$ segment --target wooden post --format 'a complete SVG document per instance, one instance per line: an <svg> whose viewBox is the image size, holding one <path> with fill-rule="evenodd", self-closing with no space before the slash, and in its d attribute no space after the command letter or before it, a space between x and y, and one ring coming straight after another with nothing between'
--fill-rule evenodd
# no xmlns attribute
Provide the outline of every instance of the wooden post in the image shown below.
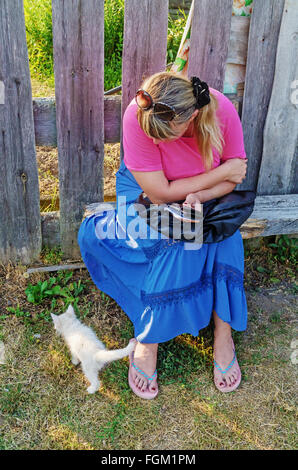
<svg viewBox="0 0 298 470"><path fill-rule="evenodd" d="M168 0L127 0L125 2L124 37L122 67L122 107L121 112L122 118L128 104L132 100L137 89L142 82L143 78L166 69L167 34L168 16ZM121 159L123 156L123 150L121 150Z"/></svg>
<svg viewBox="0 0 298 470"><path fill-rule="evenodd" d="M39 200L38 172L36 158L31 85L25 27L23 4L23 0L0 0L0 81L4 83L4 95L0 105L0 248L0 260L3 264L9 261L27 264L38 258L41 248L41 224Z"/></svg>
<svg viewBox="0 0 298 470"><path fill-rule="evenodd" d="M273 85L275 70L276 53L279 33L283 10L284 0L254 0L250 26L247 62L242 114L242 122L244 137L245 148L248 160L248 165L246 178L243 183L238 185L236 189L243 190L256 190L263 149L263 132ZM282 79L283 87L286 85Z"/></svg>
<svg viewBox="0 0 298 470"><path fill-rule="evenodd" d="M157 72L164 71L166 67L167 35L168 13L168 0L161 1L159 0L126 0L125 5L124 34L123 56L122 67L122 117L127 106L133 97L136 90L140 85L143 77L149 76Z"/></svg>
<svg viewBox="0 0 298 470"><path fill-rule="evenodd" d="M232 15L232 10L233 0L222 0L219 2L216 0L195 0L194 7L194 14L192 24L190 44L188 76L198 76L201 80L206 81L208 85L222 92L224 83L225 70L228 54Z"/></svg>
<svg viewBox="0 0 298 470"><path fill-rule="evenodd" d="M271 98L264 131L264 144L258 183L258 194L287 194L298 193L298 181L297 177L298 171L298 77L298 4L297 0L286 0L284 8L277 49L275 73ZM297 93L293 93L295 87Z"/></svg>
<svg viewBox="0 0 298 470"><path fill-rule="evenodd" d="M104 0L53 0L53 36L56 104L57 136L59 163L60 201L60 223L62 252L68 257L77 257L79 253L79 248L77 244L77 235L83 214L83 207L88 202L103 201L104 120Z"/></svg>

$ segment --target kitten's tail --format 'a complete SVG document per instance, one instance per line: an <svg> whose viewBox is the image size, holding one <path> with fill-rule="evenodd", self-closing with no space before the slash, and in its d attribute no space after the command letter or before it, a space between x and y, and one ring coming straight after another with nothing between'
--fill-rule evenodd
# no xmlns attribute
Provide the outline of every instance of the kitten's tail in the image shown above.
<svg viewBox="0 0 298 470"><path fill-rule="evenodd" d="M95 356L98 361L108 363L106 362L111 362L125 357L129 355L135 348L137 341L142 342L147 335L152 325L153 319L153 313L150 307L147 307L144 311L141 318L143 319L144 315L150 310L151 312L150 317L150 321L146 325L143 332L138 335L135 339L130 340L129 344L124 348L116 350L102 350L97 352Z"/></svg>
<svg viewBox="0 0 298 470"><path fill-rule="evenodd" d="M115 350L101 350L96 353L95 356L98 361L107 363L113 361L118 360L127 356L134 350L136 344L136 340L131 340L128 345L124 348Z"/></svg>

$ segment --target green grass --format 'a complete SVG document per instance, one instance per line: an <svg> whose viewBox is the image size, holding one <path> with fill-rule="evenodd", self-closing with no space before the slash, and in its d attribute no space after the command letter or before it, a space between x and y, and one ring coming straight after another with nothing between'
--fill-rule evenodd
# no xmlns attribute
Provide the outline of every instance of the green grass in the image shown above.
<svg viewBox="0 0 298 470"><path fill-rule="evenodd" d="M124 347L133 335L133 327L125 314L110 297L95 288L86 270L60 273L54 276L45 273L30 275L30 279L24 278L22 269L1 266L0 271L0 302L6 306L10 303L6 318L0 319L1 339L5 345L7 360L0 368L0 449L93 449L97 450L130 449L178 449L230 449L292 449L297 447L295 387L294 366L290 360L295 315L294 306L271 309L267 305L250 303L259 296L255 290L249 299L249 323L247 332L233 332L243 379L240 388L231 394L222 394L215 389L212 379L212 353L213 333L212 324L200 332L197 338L185 334L160 345L157 365L160 391L158 398L151 401L142 401L131 392L127 382L128 358L113 363L100 372L101 387L95 395L88 395L86 390L88 383L79 367L73 366L67 346L56 334L51 321L44 316L51 308L52 296L45 296L39 304L29 302L25 291L29 284L39 287L53 276L61 289L80 281L85 286L84 291L78 294L77 310L82 321L94 329L99 338L110 348ZM279 271L284 283L293 266L274 259L274 247L264 246L249 255L246 279L251 270L264 281L267 275L268 286L272 286L270 279L272 269ZM65 297L57 298L55 312L65 310ZM252 259L257 267L262 264L270 273L254 271ZM271 258L274 264L269 269L268 262Z"/></svg>
<svg viewBox="0 0 298 470"><path fill-rule="evenodd" d="M261 238L259 246L255 249L254 242L249 239L243 240L245 260L245 265L247 269L247 282L252 286L255 291L261 290L264 285L278 288L283 279L287 278L291 285L290 289L293 294L297 294L297 238L293 238L289 235L278 235Z"/></svg>
<svg viewBox="0 0 298 470"><path fill-rule="evenodd" d="M41 253L41 259L43 263L43 264L56 265L60 264L62 260L63 254L62 250L59 246L53 247L55 248L44 247Z"/></svg>
<svg viewBox="0 0 298 470"><path fill-rule="evenodd" d="M47 82L48 86L54 88L54 72L53 49L52 22L52 13L51 0L24 0L24 8L26 32L27 43L29 58L31 76L37 79L41 82Z"/></svg>
<svg viewBox="0 0 298 470"><path fill-rule="evenodd" d="M50 94L54 94L54 69L53 48L52 25L52 9L51 0L24 0L24 6L27 42L31 77L34 90L34 96L44 96ZM122 77L122 61L124 18L124 0L105 0L104 5L104 89L108 90L117 86L121 85ZM186 22L187 17L183 10L179 10L178 18L173 19L169 14L168 25L167 58L167 63L171 63L175 60Z"/></svg>

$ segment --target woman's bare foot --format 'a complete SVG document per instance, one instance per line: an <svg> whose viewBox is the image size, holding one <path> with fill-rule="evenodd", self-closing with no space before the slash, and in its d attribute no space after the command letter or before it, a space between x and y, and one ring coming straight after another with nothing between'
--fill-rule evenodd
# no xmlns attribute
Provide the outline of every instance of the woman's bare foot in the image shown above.
<svg viewBox="0 0 298 470"><path fill-rule="evenodd" d="M214 359L222 371L224 371L229 367L233 360L235 354L234 349L234 345L231 334L231 327L220 319L214 310L214 320L215 324L214 335ZM214 367L214 380L217 386L223 391L230 391L240 379L241 374L237 360L237 358L231 366L224 374L216 367Z"/></svg>
<svg viewBox="0 0 298 470"><path fill-rule="evenodd" d="M158 344L150 344L142 343L138 342L135 348L134 353L134 359L133 361L136 367L142 370L147 376L152 377L156 369L157 357ZM148 388L148 391L155 392L157 385L156 377L150 381L143 375L139 372L133 367L131 369L131 375L134 382L136 386L139 390L144 391Z"/></svg>

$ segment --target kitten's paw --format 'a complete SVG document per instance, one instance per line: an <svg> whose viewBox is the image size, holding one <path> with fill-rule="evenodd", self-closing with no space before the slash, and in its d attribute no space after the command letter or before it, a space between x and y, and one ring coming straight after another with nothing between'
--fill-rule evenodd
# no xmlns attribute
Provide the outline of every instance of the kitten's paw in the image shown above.
<svg viewBox="0 0 298 470"><path fill-rule="evenodd" d="M72 358L71 361L73 365L77 366L80 362L78 359L74 358Z"/></svg>
<svg viewBox="0 0 298 470"><path fill-rule="evenodd" d="M88 393L90 394L94 394L97 390L97 388L93 386L89 386L87 389Z"/></svg>

